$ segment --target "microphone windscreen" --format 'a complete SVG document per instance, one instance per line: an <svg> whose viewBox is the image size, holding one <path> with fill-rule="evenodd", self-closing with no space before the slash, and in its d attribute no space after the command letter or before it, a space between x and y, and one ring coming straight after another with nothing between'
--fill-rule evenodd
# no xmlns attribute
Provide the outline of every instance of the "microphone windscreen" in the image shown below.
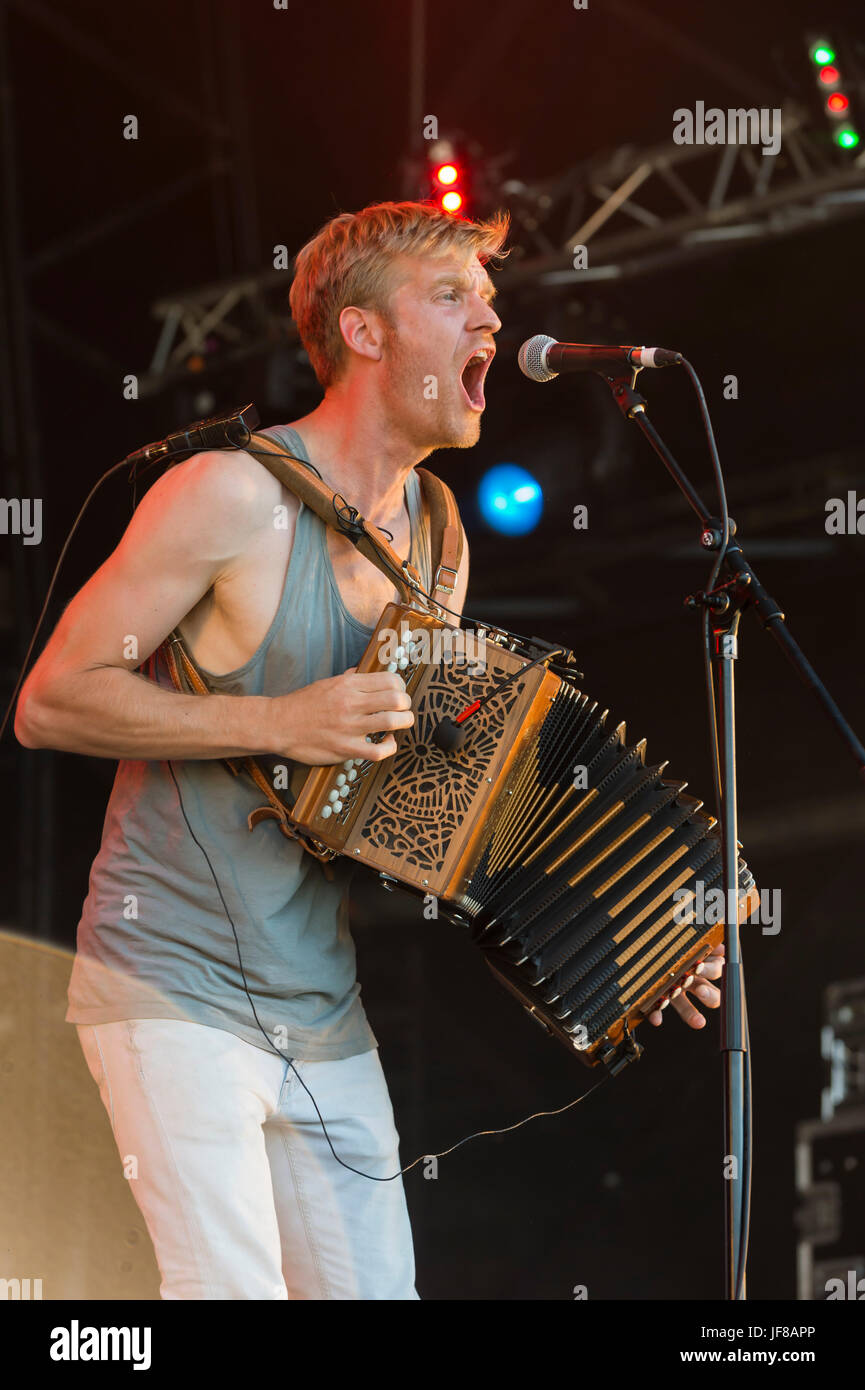
<svg viewBox="0 0 865 1390"><path fill-rule="evenodd" d="M444 752L451 752L461 747L465 738L465 729L456 723L448 717L444 717L435 728L432 733L432 742Z"/></svg>
<svg viewBox="0 0 865 1390"><path fill-rule="evenodd" d="M548 335L539 334L525 341L520 348L518 355L518 365L525 376L536 382L545 382L553 379L559 374L549 370L544 361L544 352L551 346L556 345L556 340Z"/></svg>

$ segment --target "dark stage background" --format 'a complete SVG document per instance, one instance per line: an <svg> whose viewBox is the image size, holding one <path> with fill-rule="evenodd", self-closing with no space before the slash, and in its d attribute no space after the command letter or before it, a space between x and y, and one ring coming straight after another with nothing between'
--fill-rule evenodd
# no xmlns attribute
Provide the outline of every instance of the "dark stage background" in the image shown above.
<svg viewBox="0 0 865 1390"><path fill-rule="evenodd" d="M317 399L309 368L288 341L129 402L121 379L147 370L159 330L150 308L161 297L236 274L269 271L275 244L293 252L334 212L405 194L401 164L410 142L409 5L373 0L366 5L110 4L97 0L73 8L7 3L6 258L12 314L12 383L19 438L7 431L5 494L45 497L42 546L1 538L4 705L9 696L65 534L86 492L110 463L199 415L203 389L217 411L255 399L266 424L297 418ZM556 292L501 286L501 340L479 447L431 460L458 495L473 554L467 613L573 646L590 691L710 803L711 782L698 622L681 602L708 577L693 519L655 457L595 378L564 379L540 390L519 375L515 347L535 331L575 341L656 342L682 350L701 372L716 429L732 511L763 581L785 609L792 632L862 736L863 535L826 536L824 502L864 483L862 388L862 218L851 215L717 250L705 259L673 258L640 274ZM407 1177L422 1298L568 1300L580 1284L596 1299L695 1299L723 1294L720 1067L717 1016L697 1035L668 1012L661 1031L646 1028L644 1060L575 1109L499 1137L477 1139L441 1162L437 1179ZM538 183L615 147L668 141L675 107L812 103L805 39L816 19L807 0L696 7L662 0L647 14L618 0L575 12L569 0L471 9L453 0L428 5L424 112L476 139L487 155L510 154L503 177ZM775 646L750 615L743 619L738 667L740 835L759 886L782 889L782 932L745 934L754 1074L755 1154L750 1297L795 1298L794 1128L819 1112L821 996L826 983L863 974L863 804L852 761ZM570 1100L590 1083L588 1072L521 1014L455 927L423 920L416 902L358 881L352 909L364 995L393 1094L404 1161ZM6 927L71 949L115 765L107 761L21 750L8 731L2 745ZM484 528L474 495L483 470L499 461L523 463L542 482L546 509L536 532L509 542ZM712 479L695 400L682 373L642 375L654 420L707 498ZM119 539L132 504L122 473L105 485L72 543L48 624ZM817 18L861 52L853 10L827 4ZM137 114L140 139L123 141L120 123ZM589 506L589 530L572 528L575 504ZM738 400L722 398L726 375L738 377ZM206 138L203 117L234 133Z"/></svg>

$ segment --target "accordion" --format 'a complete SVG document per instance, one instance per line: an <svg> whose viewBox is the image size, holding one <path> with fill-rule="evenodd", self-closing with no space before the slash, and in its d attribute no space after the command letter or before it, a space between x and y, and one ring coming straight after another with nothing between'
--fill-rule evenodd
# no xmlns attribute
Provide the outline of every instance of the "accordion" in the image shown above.
<svg viewBox="0 0 865 1390"><path fill-rule="evenodd" d="M641 1054L632 1029L679 990L723 936L723 916L708 925L698 920L708 889L723 885L721 839L717 823L681 783L663 776L667 763L647 764L645 741L628 744L624 722L609 728L606 712L581 689L571 653L494 628L456 629L425 610L394 602L386 607L357 670L399 670L412 700L413 727L396 730L397 752L385 760L356 760L308 770L290 814L307 848L324 861L341 854L378 872L385 886L436 897L438 914L467 928L495 975L540 1025L590 1066L604 1065L613 1075ZM755 893L753 876L739 857L739 917L746 916ZM462 738L438 738L441 723Z"/></svg>

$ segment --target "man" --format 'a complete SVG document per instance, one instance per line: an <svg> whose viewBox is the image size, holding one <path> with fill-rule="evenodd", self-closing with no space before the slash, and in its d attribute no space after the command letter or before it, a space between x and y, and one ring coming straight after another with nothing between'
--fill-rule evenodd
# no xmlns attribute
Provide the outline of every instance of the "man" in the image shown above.
<svg viewBox="0 0 865 1390"><path fill-rule="evenodd" d="M245 817L261 800L258 789L230 777L219 759L252 754L312 765L393 755L396 731L413 723L409 697L397 674L359 675L354 668L393 589L382 574L245 453L203 453L168 471L145 495L116 550L69 605L21 693L15 727L20 742L120 760L81 921L67 1018L75 1023L156 1250L165 1299L416 1299L412 1245L404 1194L399 1172L398 1139L375 1040L362 1008L348 923L345 874L328 881L320 865L266 821L250 836ZM430 588L429 528L414 467L438 447L471 447L479 437L486 376L499 327L486 263L502 249L507 220L476 223L449 218L428 204L380 204L332 219L299 254L291 296L292 312L325 396L304 419L267 432L303 457L372 524L391 532L396 553L412 558ZM215 693L202 697L177 694L155 652L176 625ZM466 547L451 606L461 612L469 576ZM674 1004L690 1022L705 1022L682 995ZM324 1119L338 1162L321 1128L311 1096ZM379 745L366 741L377 730L390 731Z"/></svg>

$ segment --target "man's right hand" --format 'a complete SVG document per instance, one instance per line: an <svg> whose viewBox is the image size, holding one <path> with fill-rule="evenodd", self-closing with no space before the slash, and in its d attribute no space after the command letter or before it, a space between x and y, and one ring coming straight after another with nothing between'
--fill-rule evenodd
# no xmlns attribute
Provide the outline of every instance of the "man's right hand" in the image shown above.
<svg viewBox="0 0 865 1390"><path fill-rule="evenodd" d="M341 675L320 680L283 696L271 697L270 717L272 750L298 762L310 765L330 765L352 757L378 761L393 755L397 747L395 736L390 731L413 726L414 721L411 700L400 675L384 671L360 673L353 667ZM367 735L386 730L386 736L379 742L367 742Z"/></svg>

